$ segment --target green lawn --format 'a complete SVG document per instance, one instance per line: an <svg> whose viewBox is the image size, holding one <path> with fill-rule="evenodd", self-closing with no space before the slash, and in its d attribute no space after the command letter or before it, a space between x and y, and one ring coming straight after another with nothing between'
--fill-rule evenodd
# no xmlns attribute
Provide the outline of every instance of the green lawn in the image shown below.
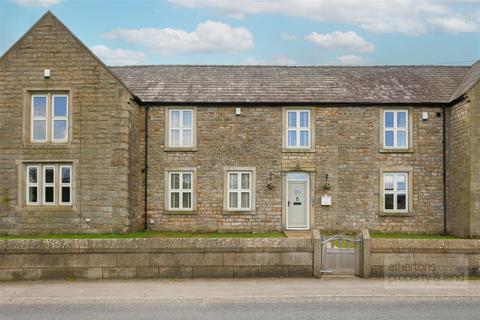
<svg viewBox="0 0 480 320"><path fill-rule="evenodd" d="M0 236L0 240L19 239L79 239L118 238L284 238L285 234L281 232L255 233L190 233L170 231L147 231L145 232L135 232L123 234L54 234L42 235L20 236Z"/></svg>
<svg viewBox="0 0 480 320"><path fill-rule="evenodd" d="M401 233L370 233L371 238L380 238L401 239L454 239L461 239L460 237L448 235L423 234Z"/></svg>

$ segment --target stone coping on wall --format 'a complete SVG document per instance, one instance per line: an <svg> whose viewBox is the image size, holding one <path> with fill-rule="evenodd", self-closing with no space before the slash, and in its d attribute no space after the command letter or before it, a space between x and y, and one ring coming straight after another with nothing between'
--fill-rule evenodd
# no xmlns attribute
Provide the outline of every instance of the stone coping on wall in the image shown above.
<svg viewBox="0 0 480 320"><path fill-rule="evenodd" d="M480 239L389 239L371 238L371 253L468 253L480 253Z"/></svg>
<svg viewBox="0 0 480 320"><path fill-rule="evenodd" d="M0 240L0 254L5 253L75 253L130 252L242 252L287 252L291 251L300 252L313 252L313 244L312 239L266 238L218 238L216 239L208 238L136 238L134 239L44 239L40 240L32 239L24 239Z"/></svg>

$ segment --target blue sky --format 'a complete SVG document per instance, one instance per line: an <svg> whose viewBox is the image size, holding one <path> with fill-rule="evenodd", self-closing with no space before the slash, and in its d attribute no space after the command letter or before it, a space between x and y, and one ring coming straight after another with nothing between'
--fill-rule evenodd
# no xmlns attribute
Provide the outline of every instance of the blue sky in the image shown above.
<svg viewBox="0 0 480 320"><path fill-rule="evenodd" d="M23 0L0 0L0 53L4 52L49 9L108 65L143 64L269 64L292 65L378 65L433 64L468 65L480 58L480 0L255 0L176 0L154 1L111 1Z"/></svg>

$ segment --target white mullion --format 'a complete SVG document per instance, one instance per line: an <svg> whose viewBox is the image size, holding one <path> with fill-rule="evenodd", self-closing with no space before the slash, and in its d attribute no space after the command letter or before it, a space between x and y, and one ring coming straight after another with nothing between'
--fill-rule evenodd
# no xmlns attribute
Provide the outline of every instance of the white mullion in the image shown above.
<svg viewBox="0 0 480 320"><path fill-rule="evenodd" d="M183 140L183 110L179 110L179 142L181 147L185 146L184 145ZM182 176L183 179L183 174L181 174Z"/></svg>

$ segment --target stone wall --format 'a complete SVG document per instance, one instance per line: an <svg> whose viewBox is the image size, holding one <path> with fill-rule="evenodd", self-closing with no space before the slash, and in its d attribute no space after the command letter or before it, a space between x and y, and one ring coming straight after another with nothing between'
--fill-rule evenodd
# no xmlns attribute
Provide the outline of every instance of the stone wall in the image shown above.
<svg viewBox="0 0 480 320"><path fill-rule="evenodd" d="M448 152L447 157L448 164L447 168L448 176L448 228L450 233L467 237L480 237L480 163L478 159L480 159L480 106L479 102L480 94L480 84L476 83L465 95L465 98L449 109L449 115L447 139Z"/></svg>
<svg viewBox="0 0 480 320"><path fill-rule="evenodd" d="M391 274L424 274L431 275L435 274L440 275L441 278L447 275L462 277L464 280L469 275L480 275L480 240L425 240L403 239L376 239L371 239L370 260L370 271L372 277L382 277ZM418 270L407 270L408 268L416 269ZM397 269L392 271L393 266Z"/></svg>
<svg viewBox="0 0 480 320"><path fill-rule="evenodd" d="M52 15L47 13L27 34L4 55L0 61L0 179L0 233L17 234L72 232L76 233L123 232L134 228L133 218L138 216L142 201L129 193L131 189L136 190L141 182L140 171L143 167L137 142L140 123L138 119L139 108L131 101L131 94L91 52ZM66 208L26 208L24 201L25 188L22 174L23 166L28 162L73 162L74 206ZM29 127L30 92L56 92L68 92L71 117L70 130L70 143L61 145L29 143ZM43 79L43 69L51 69L51 79Z"/></svg>
<svg viewBox="0 0 480 320"><path fill-rule="evenodd" d="M392 231L440 233L443 229L443 119L436 114L443 112L442 108L428 107L410 108L413 133L413 148L407 152L390 153L380 151L381 107L317 107L312 109L315 122L315 148L310 152L286 152L282 150L282 108L278 106L243 107L241 115L236 117L234 107L197 107L197 151L181 152L165 150L165 108L161 106L151 106L149 121L149 202L148 215L156 222L149 227L154 230L257 231L280 230L285 227L285 213L282 207L285 173L292 171L306 171L311 173L312 191L312 226L323 231L356 230L367 228L373 231ZM388 167L407 167L413 171L413 210L409 216L381 216L380 199L381 194L380 169ZM252 214L226 214L223 209L224 185L224 167L256 167L256 211ZM165 170L180 167L197 167L197 208L193 214L172 214L165 211L164 194L164 180ZM324 193L325 172L329 174L329 181L333 187L330 193L334 204L330 207L322 207L319 200ZM429 112L429 121L421 121L421 112ZM276 187L272 191L266 187L270 182Z"/></svg>
<svg viewBox="0 0 480 320"><path fill-rule="evenodd" d="M163 278L220 277L224 278L259 277L311 277L313 272L313 245L310 239L165 239L117 239L49 240L8 240L0 241L0 281L18 280L65 279Z"/></svg>

